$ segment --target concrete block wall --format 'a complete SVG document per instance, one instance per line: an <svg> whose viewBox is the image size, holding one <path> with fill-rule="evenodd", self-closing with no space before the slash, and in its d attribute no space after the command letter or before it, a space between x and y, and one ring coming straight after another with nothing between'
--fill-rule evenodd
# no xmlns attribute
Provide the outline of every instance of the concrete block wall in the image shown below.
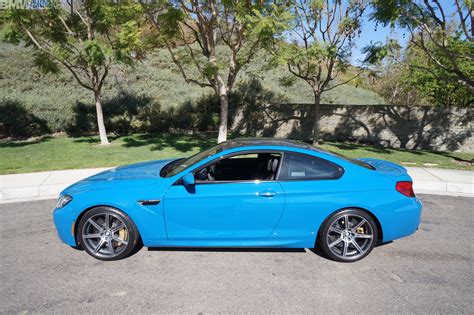
<svg viewBox="0 0 474 315"><path fill-rule="evenodd" d="M423 149L446 151L474 152L473 121L473 107L448 107L373 105L341 105L323 104L320 108L321 118L320 122L322 138L326 140L341 141L354 141L394 148ZM231 123L234 131L249 135L273 137L284 137L305 140L312 138L313 108L311 104L267 104L259 108L245 108L239 109Z"/></svg>

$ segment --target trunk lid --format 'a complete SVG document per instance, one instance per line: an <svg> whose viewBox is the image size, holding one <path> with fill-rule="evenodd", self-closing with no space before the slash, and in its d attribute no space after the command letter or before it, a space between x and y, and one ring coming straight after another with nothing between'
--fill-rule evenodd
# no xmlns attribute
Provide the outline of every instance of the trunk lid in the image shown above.
<svg viewBox="0 0 474 315"><path fill-rule="evenodd" d="M405 174L407 174L407 170L404 167L394 163L378 159L370 158L361 158L357 160L359 160L370 165L375 168L376 171L382 173L389 175L398 176Z"/></svg>

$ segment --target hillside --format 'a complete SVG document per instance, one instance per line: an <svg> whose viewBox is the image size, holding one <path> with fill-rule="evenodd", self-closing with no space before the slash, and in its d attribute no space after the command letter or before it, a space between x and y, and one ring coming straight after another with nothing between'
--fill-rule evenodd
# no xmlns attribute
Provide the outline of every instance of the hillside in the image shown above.
<svg viewBox="0 0 474 315"><path fill-rule="evenodd" d="M22 105L30 111L40 119L45 120L52 131L61 130L74 119L78 108L82 106L88 107L93 105L93 99L90 92L80 87L69 73L63 72L58 76L42 74L34 67L29 49L1 43L0 48L0 101L10 100ZM179 107L185 104L191 104L208 97L212 98L211 89L204 89L192 84L185 83L177 69L165 51L159 51L148 56L146 60L131 68L112 69L110 76L104 89L104 99L112 104L121 103L123 99L116 99L118 94L133 96L126 98L127 102L145 101L157 105L162 109L173 107ZM271 70L265 70L265 58L261 56L242 72L238 80L238 85L256 78L260 81L264 90L274 93L274 100L286 103L312 103L312 93L303 81L296 81L292 87L285 87L280 84L280 79L287 74L284 68ZM378 104L383 103L383 99L373 92L359 87L347 85L336 88L323 96L323 102L345 104Z"/></svg>

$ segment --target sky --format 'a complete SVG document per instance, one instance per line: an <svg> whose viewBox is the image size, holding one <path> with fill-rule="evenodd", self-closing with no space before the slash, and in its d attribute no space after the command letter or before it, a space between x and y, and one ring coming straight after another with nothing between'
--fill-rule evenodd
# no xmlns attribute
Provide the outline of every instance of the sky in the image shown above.
<svg viewBox="0 0 474 315"><path fill-rule="evenodd" d="M352 63L359 64L364 60L365 56L361 51L364 47L370 45L371 43L382 42L384 43L389 36L391 31L389 27L383 27L380 25L376 26L374 22L363 21L367 23L365 23L362 28L361 36L356 40L356 46L353 50L351 59Z"/></svg>
<svg viewBox="0 0 474 315"><path fill-rule="evenodd" d="M398 29L392 30L388 27L384 27L380 25L376 26L375 22L369 20L369 16L372 12L370 6L365 13L365 15L362 26L362 32L360 38L357 39L356 44L358 46L353 49L351 61L355 64L359 64L364 59L364 55L361 52L362 48L370 44L371 41L376 42L385 42L388 37L393 38L398 40L403 48L406 44L409 34L403 35L406 31ZM440 3L446 15L446 19L454 18L456 20L457 16L453 0L439 0Z"/></svg>
<svg viewBox="0 0 474 315"><path fill-rule="evenodd" d="M376 25L375 21L370 21L369 16L372 11L367 11L365 15L362 25L362 31L360 37L356 41L356 46L353 50L351 60L352 63L356 64L360 64L364 60L365 56L361 51L364 47L370 45L372 40L372 43L380 42L385 43L388 37L398 40L403 47L406 39L403 36L403 30L399 30L397 29L393 30L388 26L384 27L381 25Z"/></svg>
<svg viewBox="0 0 474 315"><path fill-rule="evenodd" d="M405 30L392 29L388 26L377 25L376 22L370 20L370 16L373 12L370 5L365 11L362 19L360 36L356 38L353 42L356 46L352 48L352 55L350 58L350 62L355 65L361 65L363 60L365 59L365 55L360 51L365 47L371 44L371 42L375 44L378 42L385 43L388 38L395 39L399 42L402 47L404 47L407 39L403 37ZM301 42L301 37L288 33L287 35L289 40L292 41ZM338 27L334 23L333 28ZM317 37L321 36L318 32Z"/></svg>

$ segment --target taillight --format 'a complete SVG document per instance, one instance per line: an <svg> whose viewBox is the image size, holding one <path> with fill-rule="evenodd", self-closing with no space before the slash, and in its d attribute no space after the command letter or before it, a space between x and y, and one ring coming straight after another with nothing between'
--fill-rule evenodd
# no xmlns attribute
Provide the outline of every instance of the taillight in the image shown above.
<svg viewBox="0 0 474 315"><path fill-rule="evenodd" d="M408 181L401 181L396 183L396 190L400 193L409 197L415 197L415 194L413 188L413 183Z"/></svg>

